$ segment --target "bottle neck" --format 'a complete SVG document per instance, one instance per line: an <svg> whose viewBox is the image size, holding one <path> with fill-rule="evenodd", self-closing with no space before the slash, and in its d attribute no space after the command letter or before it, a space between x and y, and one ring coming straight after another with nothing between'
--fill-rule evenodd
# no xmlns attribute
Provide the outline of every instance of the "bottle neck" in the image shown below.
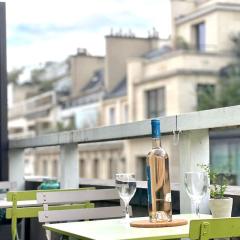
<svg viewBox="0 0 240 240"><path fill-rule="evenodd" d="M161 142L160 138L152 138L152 148L157 148L161 147Z"/></svg>

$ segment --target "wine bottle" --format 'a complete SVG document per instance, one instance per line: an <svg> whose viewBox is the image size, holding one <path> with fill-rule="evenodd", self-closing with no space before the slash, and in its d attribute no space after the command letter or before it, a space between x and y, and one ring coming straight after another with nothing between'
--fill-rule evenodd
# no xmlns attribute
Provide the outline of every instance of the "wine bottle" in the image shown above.
<svg viewBox="0 0 240 240"><path fill-rule="evenodd" d="M168 155L164 149L161 146L160 135L161 137L160 126L160 122L158 119L154 119L151 121L152 131L152 150L148 153L147 158L147 164L146 169L147 173L148 195L148 207L149 217L151 222L166 221L172 221L172 211L171 194L169 172L169 160Z"/></svg>

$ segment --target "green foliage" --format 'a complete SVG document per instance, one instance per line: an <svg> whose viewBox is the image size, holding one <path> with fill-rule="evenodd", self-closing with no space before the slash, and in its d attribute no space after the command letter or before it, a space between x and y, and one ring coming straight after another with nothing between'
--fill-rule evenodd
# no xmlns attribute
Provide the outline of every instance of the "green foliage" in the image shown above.
<svg viewBox="0 0 240 240"><path fill-rule="evenodd" d="M197 92L198 96L198 103L197 110L203 110L215 108L217 107L217 104L215 100L214 102L215 96L215 89L213 85L211 84L207 84L209 85L202 85L202 87L198 86Z"/></svg>
<svg viewBox="0 0 240 240"><path fill-rule="evenodd" d="M187 43L183 37L179 36L177 36L175 40L175 45L177 49L185 49L186 50L190 48L188 43Z"/></svg>
<svg viewBox="0 0 240 240"><path fill-rule="evenodd" d="M231 64L221 69L219 73L219 79L218 83L215 88L214 92L207 91L200 93L198 97L199 97L200 101L198 101L198 105L197 110L203 110L222 107L232 106L240 104L240 33L239 33L231 37L233 44L233 49L232 51L235 58L235 61Z"/></svg>
<svg viewBox="0 0 240 240"><path fill-rule="evenodd" d="M24 68L14 68L14 69L8 72L8 77L7 75L8 79L8 82L11 83L17 84L19 79L19 77L23 72Z"/></svg>
<svg viewBox="0 0 240 240"><path fill-rule="evenodd" d="M216 172L215 170L209 169L211 168L207 165L203 164L198 164L199 168L200 167L207 173L210 180L211 185L210 188L210 194L211 198L217 199L221 199L225 197L224 196L228 183L228 181L224 175Z"/></svg>
<svg viewBox="0 0 240 240"><path fill-rule="evenodd" d="M45 92L49 91L53 89L53 81L42 81L38 83L39 87L39 91L41 92Z"/></svg>
<svg viewBox="0 0 240 240"><path fill-rule="evenodd" d="M233 54L238 58L236 59L240 60L240 32L233 34L230 38L233 43L234 47L233 45Z"/></svg>
<svg viewBox="0 0 240 240"><path fill-rule="evenodd" d="M72 130L76 129L76 127L75 123L74 118L70 118L68 123L67 126L62 122L57 122L57 131L65 131Z"/></svg>

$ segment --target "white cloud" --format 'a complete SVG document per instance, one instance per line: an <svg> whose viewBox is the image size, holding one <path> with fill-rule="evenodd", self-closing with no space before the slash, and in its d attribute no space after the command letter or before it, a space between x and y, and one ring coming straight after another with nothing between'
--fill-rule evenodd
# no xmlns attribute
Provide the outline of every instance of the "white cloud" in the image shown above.
<svg viewBox="0 0 240 240"><path fill-rule="evenodd" d="M29 65L50 60L60 60L64 59L69 55L75 53L78 47L85 47L93 54L104 54L104 36L110 32L110 28L118 29L121 28L127 32L130 27L137 35L143 36L147 36L147 31L154 26L159 31L161 36L166 37L170 34L170 5L169 0L77 0L70 0L66 1L56 0L6 0L7 18L8 48L8 62L9 68L14 66Z"/></svg>

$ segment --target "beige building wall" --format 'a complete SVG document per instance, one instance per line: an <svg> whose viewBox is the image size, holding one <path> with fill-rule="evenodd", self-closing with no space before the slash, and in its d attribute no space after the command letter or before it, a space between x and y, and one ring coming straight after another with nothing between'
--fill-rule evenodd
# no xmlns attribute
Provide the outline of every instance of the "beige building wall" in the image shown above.
<svg viewBox="0 0 240 240"><path fill-rule="evenodd" d="M114 109L115 113L115 123L113 124L120 124L128 122L129 117L128 116L128 103L127 96L122 96L124 97L119 97L106 100L103 101L102 106L102 125L111 125L110 113L111 109Z"/></svg>
<svg viewBox="0 0 240 240"><path fill-rule="evenodd" d="M180 16L189 14L195 10L196 10L197 6L196 1L189 1L175 0L171 0L171 8L172 18L174 19Z"/></svg>
<svg viewBox="0 0 240 240"><path fill-rule="evenodd" d="M159 40L158 38L144 38L128 37L120 36L122 37L112 36L106 36L106 51L105 74L105 81L107 89L110 91L125 77L126 73L126 69L127 59L131 57L139 57L153 49L157 48Z"/></svg>
<svg viewBox="0 0 240 240"><path fill-rule="evenodd" d="M233 61L232 56L226 56L219 54L199 54L182 51L176 51L165 55L156 60L147 60L140 57L145 53L155 48L158 44L158 39L145 39L129 37L106 36L106 51L107 55L105 63L103 58L79 55L72 58L73 94L78 95L81 87L85 85L95 70L105 66L105 79L108 90L112 90L127 74L128 95L124 97L120 97L111 99L107 99L101 102L102 110L101 125L110 125L110 120L109 115L110 109L115 108L115 124L120 124L129 121L137 121L146 119L146 91L152 90L161 87L165 87L165 93L166 115L172 115L196 110L197 102L197 84L215 84L217 80L217 72L221 67L225 66ZM133 172L137 175L137 179L141 180L144 174L145 168L145 158L151 147L151 138L139 139L120 141L116 144L114 142L109 144L103 143L95 144L91 145L79 146L79 153L80 169L79 176L86 178L98 178L103 179L112 178L115 172ZM233 32L238 32L240 27L240 21L239 12L214 11L202 17L198 17L177 25L176 34L183 37L190 45L194 45L194 39L193 26L203 21L206 23L206 38L207 50L215 51L220 50L230 49L231 45L228 36ZM59 150L55 150L51 152L38 150L35 160L36 167L35 174L40 175L46 174L51 177L56 173L54 165L59 158ZM179 182L179 173L178 146L173 145L173 136L163 136L162 145L169 154L170 160L170 176L172 182ZM195 9L196 5L190 4L182 1L185 5L180 6L180 1L173 1L177 4L174 5L175 9L174 16L185 13L189 13ZM209 4L217 1L211 0L203 3L198 7L204 7L204 4ZM124 116L126 105L128 108L128 119ZM49 120L53 121L55 116L50 114ZM46 162L47 160L48 166L46 171Z"/></svg>
<svg viewBox="0 0 240 240"><path fill-rule="evenodd" d="M182 23L176 23L174 28L176 36L181 37L187 42L190 46L195 47L195 41L194 26L202 22L205 22L206 34L206 51L227 51L231 50L232 46L233 46L230 38L234 34L238 33L240 30L240 10L234 10L234 6L232 10L226 9L211 11L206 14L202 14L197 17L190 18ZM209 1L205 4L200 5L202 9L205 7L206 9L211 5L217 2L228 3L226 4L233 3L240 4L240 1L234 0L236 1Z"/></svg>
<svg viewBox="0 0 240 240"><path fill-rule="evenodd" d="M195 18L193 20L179 24L176 27L176 36L181 37L191 46L189 47L196 47L196 41L194 33L194 25L198 24L202 22L205 22L206 34L206 41L205 39L206 46L206 50L209 51L216 51L220 50L219 42L219 35L218 20L218 16L217 12L212 12L211 14L205 15L201 17Z"/></svg>
<svg viewBox="0 0 240 240"><path fill-rule="evenodd" d="M175 42L177 35L175 22L176 21L174 20L180 16L185 15L192 12L196 9L196 3L195 5L194 1L189 1L175 0L171 0L171 14L172 22L171 20L172 26L171 33L172 45L175 46L176 42Z"/></svg>
<svg viewBox="0 0 240 240"><path fill-rule="evenodd" d="M231 42L231 37L237 34L239 34L240 30L240 9L239 7L239 11L224 11L218 12L218 23L217 23L219 35L218 33L218 40L219 48L222 50L232 50L233 44L232 40ZM239 3L240 5L240 1L236 1Z"/></svg>
<svg viewBox="0 0 240 240"><path fill-rule="evenodd" d="M203 7L214 4L219 3L235 4L240 4L240 0L199 0L199 4L198 7Z"/></svg>
<svg viewBox="0 0 240 240"><path fill-rule="evenodd" d="M15 105L15 104L19 104L17 103L22 102L28 98L29 98L37 94L38 94L38 87L33 85L26 85L28 84L22 85L11 84L13 83L9 84L9 88L11 92L10 96L11 94L12 99L8 99L9 101L10 102Z"/></svg>
<svg viewBox="0 0 240 240"><path fill-rule="evenodd" d="M146 91L156 89L161 87L165 87L165 109L166 115L173 115L185 112L194 111L196 110L197 102L196 88L197 84L203 84L208 83L215 84L217 80L216 73L223 67L232 62L232 58L233 57L213 54L203 54L190 53L182 51L171 53L157 60L132 59L132 60L128 62L128 92L129 114L129 121L136 121L146 119ZM184 88L184 92L180 90Z"/></svg>
<svg viewBox="0 0 240 240"><path fill-rule="evenodd" d="M197 88L198 84L211 84L215 85L217 83L218 79L218 75L190 75L186 76L178 76L178 81L176 82L178 91L178 102L179 112L177 113L192 112L197 110ZM184 89L184 91L179 91L179 89Z"/></svg>
<svg viewBox="0 0 240 240"><path fill-rule="evenodd" d="M143 180L143 176L145 171L146 163L146 157L148 153L152 148L152 142L151 138L145 138L141 139L125 140L125 148L124 146L127 162L127 166L126 172L132 172L136 174L137 181L138 180ZM166 150L169 155L170 167L170 177L172 182L179 182L179 169L178 150L178 146L174 146L173 141L173 137L171 136L165 136L161 138L161 143L162 147Z"/></svg>
<svg viewBox="0 0 240 240"><path fill-rule="evenodd" d="M80 94L80 90L83 86L87 84L87 83L93 75L94 71L98 70L99 69L104 68L104 57L95 56L91 56L86 54L79 54L81 55L76 55L71 57L71 69L72 89L72 94L73 96L77 96Z"/></svg>

